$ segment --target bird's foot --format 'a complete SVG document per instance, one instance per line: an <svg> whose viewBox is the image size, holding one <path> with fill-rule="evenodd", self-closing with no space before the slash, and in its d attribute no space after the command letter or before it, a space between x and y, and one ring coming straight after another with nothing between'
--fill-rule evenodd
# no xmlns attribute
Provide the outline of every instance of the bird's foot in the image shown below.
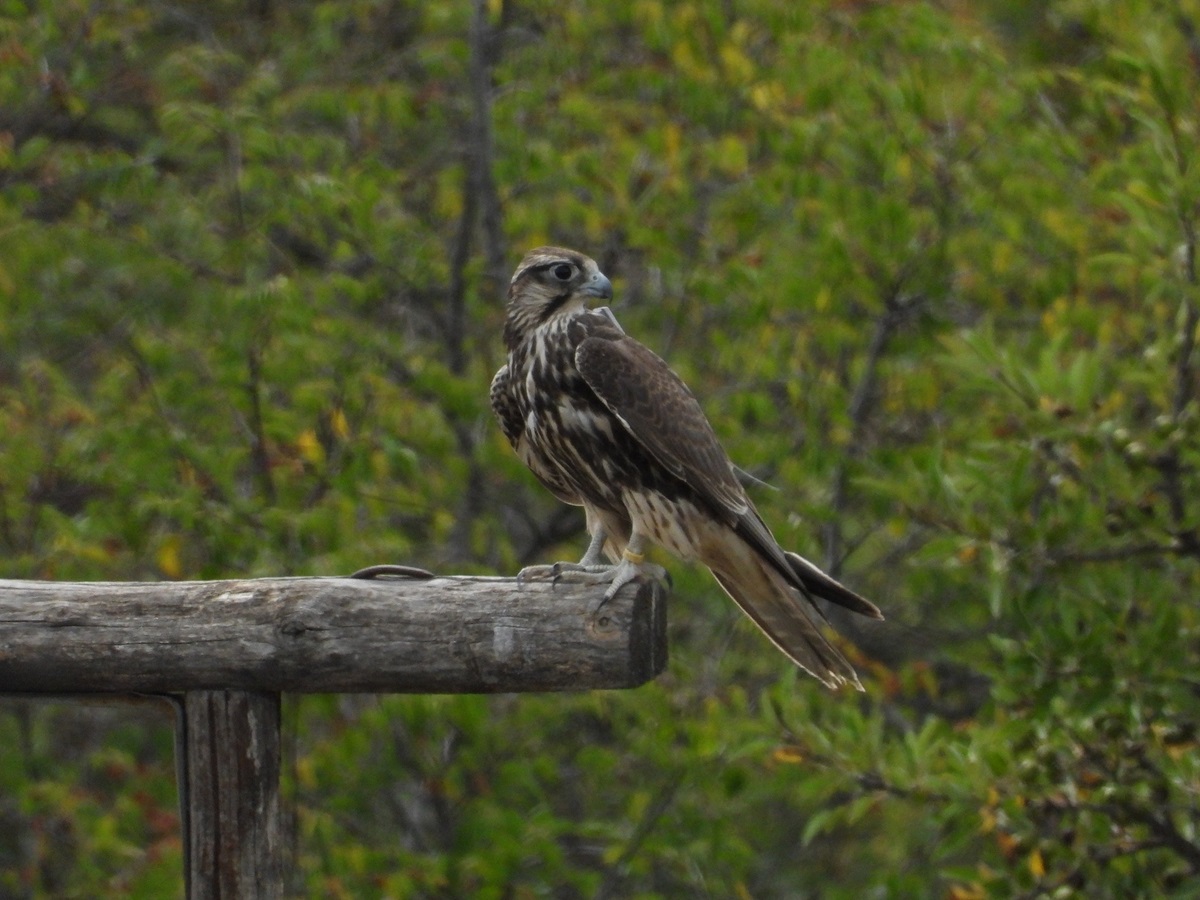
<svg viewBox="0 0 1200 900"><path fill-rule="evenodd" d="M631 544L623 551L621 561L611 569L611 579L601 604L602 606L614 597L627 584L641 577L647 576L665 585L669 592L671 585L670 575L662 567L646 563L644 553L636 551Z"/></svg>
<svg viewBox="0 0 1200 900"><path fill-rule="evenodd" d="M610 569L606 574L609 579L609 585L601 601L593 612L593 615L599 613L609 601L613 599L624 586L642 577L650 577L664 585L669 592L671 588L671 579L666 570L660 566L644 562L644 556L626 551L621 561Z"/></svg>
<svg viewBox="0 0 1200 900"><path fill-rule="evenodd" d="M573 583L594 584L604 584L609 582L616 567L610 564L602 563L598 564L565 562L535 565L523 568L517 575L518 585L530 581L550 580L555 584L565 580Z"/></svg>
<svg viewBox="0 0 1200 900"><path fill-rule="evenodd" d="M627 584L641 576L648 576L666 585L669 591L671 584L670 576L662 567L644 562L640 553L633 558L628 554L617 564L578 562L559 562L525 567L518 573L517 580L519 584L529 581L550 580L554 584L564 581L575 584L595 585L608 584L601 606L611 599Z"/></svg>
<svg viewBox="0 0 1200 900"><path fill-rule="evenodd" d="M641 554L637 554L632 557L627 551L619 563L609 569L609 585L604 595L601 606L616 596L622 587L638 578L647 567Z"/></svg>

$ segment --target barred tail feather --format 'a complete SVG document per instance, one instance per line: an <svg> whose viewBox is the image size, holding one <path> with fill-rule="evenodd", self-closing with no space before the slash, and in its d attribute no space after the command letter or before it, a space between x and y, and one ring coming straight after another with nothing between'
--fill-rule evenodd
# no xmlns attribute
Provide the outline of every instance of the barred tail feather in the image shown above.
<svg viewBox="0 0 1200 900"><path fill-rule="evenodd" d="M796 664L831 688L837 688L847 683L859 690L863 688L853 667L824 637L819 627L820 611L813 606L771 566L746 545L746 552L730 571L711 570L721 587L781 651Z"/></svg>
<svg viewBox="0 0 1200 900"><path fill-rule="evenodd" d="M815 565L797 554L789 551L784 551L784 556L804 591L855 612L871 618L882 620L884 616L878 607L830 576Z"/></svg>

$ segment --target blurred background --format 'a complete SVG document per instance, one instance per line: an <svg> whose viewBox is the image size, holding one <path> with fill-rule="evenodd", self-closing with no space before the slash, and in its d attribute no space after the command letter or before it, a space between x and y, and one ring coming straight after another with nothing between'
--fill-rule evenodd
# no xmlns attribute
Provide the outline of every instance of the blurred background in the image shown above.
<svg viewBox="0 0 1200 900"><path fill-rule="evenodd" d="M614 281L622 326L669 361L694 388L735 462L777 488L753 494L781 543L818 561L887 611L879 627L839 621L868 691L835 694L800 676L732 607L706 573L671 562L670 671L637 691L573 695L284 697L292 894L311 897L530 898L1194 897L1200 894L1200 484L1197 238L1200 215L1200 5L1192 1L916 2L736 0L213 2L7 0L0 19L0 576L60 580L158 580L345 573L375 562L411 563L443 573L513 574L524 564L579 557L586 543L581 511L560 505L522 468L490 417L487 384L502 360L503 291L524 250L551 241L592 254ZM56 703L0 700L0 898L177 896L183 891L170 716L155 705Z"/></svg>

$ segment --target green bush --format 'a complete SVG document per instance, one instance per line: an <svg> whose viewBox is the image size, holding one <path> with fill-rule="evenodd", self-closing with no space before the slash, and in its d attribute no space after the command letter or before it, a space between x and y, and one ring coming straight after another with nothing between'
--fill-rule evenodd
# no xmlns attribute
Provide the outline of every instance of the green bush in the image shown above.
<svg viewBox="0 0 1200 900"><path fill-rule="evenodd" d="M1195 896L1200 889L1200 758L1198 286L1200 11L1195 2L919 4L727 2L376 2L167 4L68 0L51 5L10 2L0 26L0 562L5 577L137 580L347 572L374 561L410 562L446 572L501 572L583 551L582 520L535 485L491 423L485 388L502 360L503 285L523 250L549 240L591 252L614 279L623 326L669 359L697 392L735 461L781 489L755 496L781 541L827 564L888 612L881 627L844 623L868 692L835 696L798 676L727 604L706 575L673 563L672 662L666 675L638 691L574 696L287 698L296 895L346 897L868 897ZM0 896L160 896L181 890L169 720L12 700L0 715Z"/></svg>

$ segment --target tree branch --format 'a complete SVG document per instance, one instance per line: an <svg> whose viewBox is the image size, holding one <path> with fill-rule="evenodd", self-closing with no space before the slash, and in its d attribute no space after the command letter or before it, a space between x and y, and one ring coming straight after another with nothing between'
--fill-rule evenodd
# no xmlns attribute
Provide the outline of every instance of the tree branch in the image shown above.
<svg viewBox="0 0 1200 900"><path fill-rule="evenodd" d="M878 370L890 339L909 315L918 298L901 294L898 286L885 301L885 309L877 319L867 351L862 373L855 387L848 409L851 426L849 449L841 458L834 472L830 505L831 515L824 527L825 568L833 576L838 577L844 555L844 538L840 521L847 503L847 493L849 464L859 453L858 443L870 415L878 379Z"/></svg>
<svg viewBox="0 0 1200 900"><path fill-rule="evenodd" d="M249 377L246 388L250 404L250 446L255 473L265 500L272 507L276 502L277 494L272 474L269 456L267 449L262 406L262 387L261 350L256 346L249 346L247 353L248 373Z"/></svg>
<svg viewBox="0 0 1200 900"><path fill-rule="evenodd" d="M685 780L684 772L680 771L675 773L662 784L655 796L645 809L635 829L617 859L608 867L603 881L594 896L594 900L605 900L618 894L625 871L629 863L637 854L647 838L670 806Z"/></svg>

